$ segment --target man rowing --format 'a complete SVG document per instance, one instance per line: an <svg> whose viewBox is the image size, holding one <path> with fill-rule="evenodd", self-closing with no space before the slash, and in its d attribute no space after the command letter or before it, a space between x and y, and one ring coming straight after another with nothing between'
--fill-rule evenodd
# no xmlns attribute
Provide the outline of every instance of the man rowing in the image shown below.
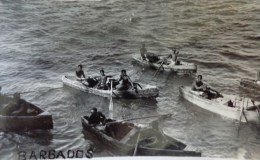
<svg viewBox="0 0 260 160"><path fill-rule="evenodd" d="M205 83L202 80L202 75L198 75L196 80L193 81L192 88L193 91L201 91L203 92L202 96L208 99L216 98L221 97L223 96L217 91L210 87ZM211 92L213 91L214 93Z"/></svg>
<svg viewBox="0 0 260 160"><path fill-rule="evenodd" d="M95 126L100 124L104 124L106 120L106 118L102 113L97 111L97 108L92 108L90 117L86 117L86 120L87 118L89 124L91 124Z"/></svg>

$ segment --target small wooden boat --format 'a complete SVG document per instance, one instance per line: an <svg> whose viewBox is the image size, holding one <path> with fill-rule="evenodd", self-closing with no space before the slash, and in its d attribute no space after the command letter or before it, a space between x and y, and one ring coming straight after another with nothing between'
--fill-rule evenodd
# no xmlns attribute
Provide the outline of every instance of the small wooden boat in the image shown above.
<svg viewBox="0 0 260 160"><path fill-rule="evenodd" d="M202 96L203 92L199 91L195 91L191 90L191 87L185 87L181 86L179 90L182 97L194 104L204 109L217 114L221 115L221 116L236 120L240 120L241 116L243 110L248 121L258 122L259 120L259 114L257 109L251 109L254 108L254 107L250 99L246 98L238 97L234 95L228 95L222 94L223 97L216 98L212 99L207 99ZM246 120L244 116L243 115L241 120L242 122L246 122ZM260 103L255 101L255 105L259 105Z"/></svg>
<svg viewBox="0 0 260 160"><path fill-rule="evenodd" d="M113 98L153 98L158 96L159 94L159 90L156 86L141 84L142 88L138 88L137 91L132 89L126 90L113 90L112 94ZM98 89L90 87L89 87L85 85L79 81L77 81L75 77L63 76L62 79L63 84L70 87L80 90L84 92L90 93L92 94L101 96L106 97L110 97L111 95L111 91L109 90Z"/></svg>
<svg viewBox="0 0 260 160"><path fill-rule="evenodd" d="M242 80L241 78L240 84L242 87L252 90L259 91L260 94L260 83L258 84L256 80L249 79L245 78L243 78Z"/></svg>
<svg viewBox="0 0 260 160"><path fill-rule="evenodd" d="M32 104L27 102L29 106L27 110L27 114L23 116L15 116L5 115L0 113L0 130L23 130L42 129L51 129L53 128L53 124L52 115L48 112L43 110L36 106ZM3 103L1 103L1 108L0 112L6 104L12 100L12 98L6 97L8 100Z"/></svg>
<svg viewBox="0 0 260 160"><path fill-rule="evenodd" d="M99 140L111 148L118 151L121 155L133 155L135 151L136 155L164 156L201 156L201 152L198 152L194 147L189 147L181 142L166 135L159 131L159 129L154 129L151 127L141 127L129 122L116 121L108 123L105 125L99 125L94 127L93 125L89 125L88 121L85 117L81 117L82 125L85 130L90 134L95 136Z"/></svg>
<svg viewBox="0 0 260 160"><path fill-rule="evenodd" d="M190 63L182 61L178 65L171 59L167 59L167 63L162 65L164 69L165 70L171 71L183 74L192 74L197 72L197 65L193 64L195 63ZM132 57L134 61L141 65L149 67L152 67L157 69L161 66L161 62L150 63L150 62L142 60L141 56L139 55L135 55ZM164 58L160 57L161 60L164 60L162 59Z"/></svg>

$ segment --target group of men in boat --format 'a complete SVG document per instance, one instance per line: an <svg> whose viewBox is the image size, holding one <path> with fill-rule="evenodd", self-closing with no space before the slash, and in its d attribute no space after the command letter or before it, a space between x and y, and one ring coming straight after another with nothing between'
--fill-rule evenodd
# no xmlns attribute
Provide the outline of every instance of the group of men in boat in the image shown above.
<svg viewBox="0 0 260 160"><path fill-rule="evenodd" d="M170 55L164 59L161 59L160 56L158 56L152 53L148 52L147 51L146 46L145 48L145 44L142 44L142 47L140 49L140 54L143 61L147 61L151 63L168 63L164 60L170 59L168 58L172 58L175 64L176 65L180 65L180 61L178 61L178 59L179 51L178 51L174 48L169 48L173 51L173 55Z"/></svg>
<svg viewBox="0 0 260 160"><path fill-rule="evenodd" d="M100 70L100 75L96 77L88 77L87 79L84 73L82 65L80 64L77 69L76 72L77 80L81 82L88 87L96 88L97 89L106 90L111 89L111 82L112 84L113 89L122 90L127 90L131 88L136 89L137 89L137 85L141 86L138 84L133 82L128 75L127 76L126 70L121 70L121 74L119 79L117 80L111 78L114 76L110 76L106 75L103 69ZM120 84L120 86L118 87L116 87L116 86Z"/></svg>
<svg viewBox="0 0 260 160"><path fill-rule="evenodd" d="M9 103L5 106L1 106L3 105L1 103L0 114L0 115L7 116L22 116L37 115L38 112L34 109L30 107L31 105L31 104L22 99L21 100L20 93L15 93L13 96L13 98L11 98L1 94L1 91L0 93L0 98L1 102L4 102L7 98ZM0 92L1 90L1 85L0 87Z"/></svg>

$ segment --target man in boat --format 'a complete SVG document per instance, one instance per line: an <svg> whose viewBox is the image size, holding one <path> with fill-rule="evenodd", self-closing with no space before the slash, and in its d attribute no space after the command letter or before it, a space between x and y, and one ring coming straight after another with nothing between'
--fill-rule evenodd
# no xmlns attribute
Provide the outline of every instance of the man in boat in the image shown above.
<svg viewBox="0 0 260 160"><path fill-rule="evenodd" d="M24 116L28 115L28 109L30 108L30 104L28 103L24 100L20 98L20 93L15 93L14 96L13 101L9 103L6 107L3 108L0 112L1 115L10 116Z"/></svg>
<svg viewBox="0 0 260 160"><path fill-rule="evenodd" d="M126 70L121 70L121 74L120 77L119 82L121 82L120 87L119 86L118 90L127 90L132 87L134 87L134 85L132 81L128 75L126 74Z"/></svg>
<svg viewBox="0 0 260 160"><path fill-rule="evenodd" d="M221 97L223 97L219 92L210 87L205 83L202 80L202 75L198 75L196 80L193 82L192 86L192 90L195 91L201 91L203 92L202 96L208 99L216 98Z"/></svg>
<svg viewBox="0 0 260 160"><path fill-rule="evenodd" d="M152 53L147 52L147 49L145 48L145 44L142 44L142 47L140 48L140 52L142 60L144 61L148 61L152 63L158 62L160 59L159 57Z"/></svg>
<svg viewBox="0 0 260 160"><path fill-rule="evenodd" d="M194 80L192 86L192 90L197 91L204 91L206 86L207 85L203 83L202 79L202 75L198 75L196 80Z"/></svg>
<svg viewBox="0 0 260 160"><path fill-rule="evenodd" d="M173 52L174 57L173 55L174 59L173 59L175 63L175 65L180 65L180 61L178 61L179 50L178 52L177 50L173 48L172 50Z"/></svg>
<svg viewBox="0 0 260 160"><path fill-rule="evenodd" d="M106 120L106 118L102 113L97 111L97 108L92 108L90 117L86 117L87 121L88 119L89 124L91 124L95 126L96 125L100 124L104 124Z"/></svg>
<svg viewBox="0 0 260 160"><path fill-rule="evenodd" d="M80 80L85 80L85 76L82 65L80 65L82 64L78 65L76 72L77 79Z"/></svg>
<svg viewBox="0 0 260 160"><path fill-rule="evenodd" d="M107 80L107 78L113 77L111 76L106 76L103 69L101 69L100 72L99 81L97 85L96 86L97 89L101 89L106 90L108 89Z"/></svg>
<svg viewBox="0 0 260 160"><path fill-rule="evenodd" d="M147 60L146 56L147 52L147 49L145 48L145 44L142 44L142 47L140 48L140 52L142 60L145 61Z"/></svg>

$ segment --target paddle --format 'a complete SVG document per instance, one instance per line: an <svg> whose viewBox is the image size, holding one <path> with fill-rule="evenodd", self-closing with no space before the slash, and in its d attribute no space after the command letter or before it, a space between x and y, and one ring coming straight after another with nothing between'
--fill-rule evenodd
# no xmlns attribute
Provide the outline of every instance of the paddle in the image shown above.
<svg viewBox="0 0 260 160"><path fill-rule="evenodd" d="M33 93L34 92L41 91L39 90L36 90L32 91L18 92L21 94ZM64 88L62 87L58 87L56 88L52 88L48 90L54 90ZM3 95L10 96L14 94L15 93L8 93L6 94Z"/></svg>
<svg viewBox="0 0 260 160"><path fill-rule="evenodd" d="M140 130L137 138L137 140L134 151L133 156L135 156L137 151L139 141L140 137Z"/></svg>
<svg viewBox="0 0 260 160"><path fill-rule="evenodd" d="M167 59L172 55L170 55L168 56L162 60L162 61L159 67L155 73L154 76L155 77L160 69L162 68L164 63L166 59ZM164 69L164 68L163 67L163 69Z"/></svg>
<svg viewBox="0 0 260 160"><path fill-rule="evenodd" d="M159 115L149 116L143 117L133 118L121 120L113 122L109 122L106 124L116 123L124 121L130 121L140 119L152 118L157 117L162 117L166 118L171 116L173 114L165 114L163 115Z"/></svg>
<svg viewBox="0 0 260 160"><path fill-rule="evenodd" d="M112 79L110 79L111 87L111 93L110 98L109 111L109 115L110 119L113 119L113 97L112 99L113 93L113 88L112 84L113 86Z"/></svg>

